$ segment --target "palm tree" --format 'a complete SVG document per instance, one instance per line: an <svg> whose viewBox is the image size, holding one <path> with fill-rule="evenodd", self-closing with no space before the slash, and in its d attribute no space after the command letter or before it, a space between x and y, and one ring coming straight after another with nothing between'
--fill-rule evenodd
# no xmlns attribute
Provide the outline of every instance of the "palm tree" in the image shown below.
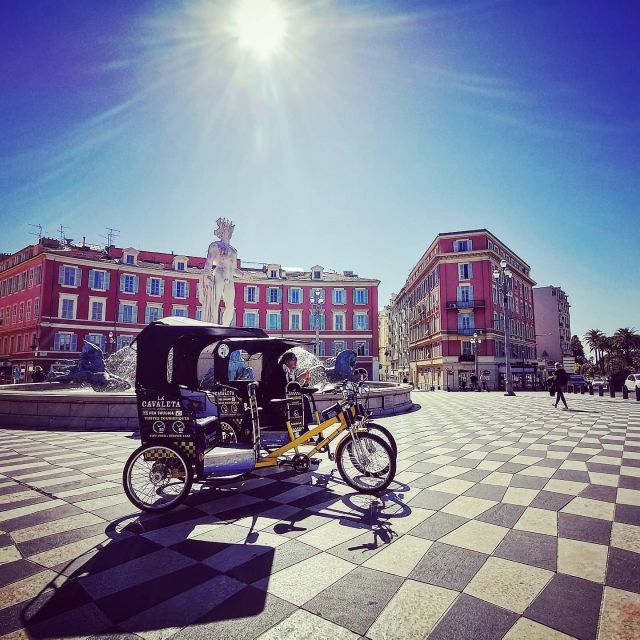
<svg viewBox="0 0 640 640"><path fill-rule="evenodd" d="M616 350L615 344L613 338L605 335L604 334L599 343L598 347L601 353L602 357L602 362L603 372L605 372L605 367L608 367L609 371L612 372L612 355Z"/></svg>
<svg viewBox="0 0 640 640"><path fill-rule="evenodd" d="M606 337L602 331L598 329L592 329L587 332L584 337L587 344L590 349L595 354L596 366L602 367L601 363L602 355L601 347L602 339Z"/></svg>
<svg viewBox="0 0 640 640"><path fill-rule="evenodd" d="M612 339L615 348L623 355L625 362L628 366L632 366L633 362L633 352L640 348L640 337L634 329L624 328L619 328L615 333Z"/></svg>

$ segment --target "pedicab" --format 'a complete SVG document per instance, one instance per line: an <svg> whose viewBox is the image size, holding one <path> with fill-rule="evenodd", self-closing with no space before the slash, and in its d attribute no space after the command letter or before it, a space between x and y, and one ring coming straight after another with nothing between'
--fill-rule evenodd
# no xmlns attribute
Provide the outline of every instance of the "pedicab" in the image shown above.
<svg viewBox="0 0 640 640"><path fill-rule="evenodd" d="M286 383L280 359L283 353L305 343L290 339L270 337L259 328L226 327L180 317L170 317L151 323L140 332L135 341L137 362L135 384L141 446L132 453L124 466L123 483L126 494L132 503L141 510L158 513L173 509L188 496L193 484L244 476L256 469L287 466L300 473L308 471L317 454L326 454L334 461L343 480L357 492L371 494L384 491L394 479L396 468L396 447L391 434L379 425L369 424L367 413L352 386L343 393L343 401L318 412L313 395L318 388L306 388L295 382ZM310 406L314 415L308 416Z"/></svg>

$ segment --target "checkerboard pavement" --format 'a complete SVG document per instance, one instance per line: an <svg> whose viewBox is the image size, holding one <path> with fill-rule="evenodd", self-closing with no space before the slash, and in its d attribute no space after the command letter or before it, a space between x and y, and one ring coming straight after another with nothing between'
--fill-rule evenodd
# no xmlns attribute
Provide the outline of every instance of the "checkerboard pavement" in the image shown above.
<svg viewBox="0 0 640 640"><path fill-rule="evenodd" d="M354 495L326 458L314 471L299 475L286 468L262 471L241 482L195 488L185 504L165 515L142 515L128 502L121 487L122 464L139 442L126 433L55 433L5 429L0 431L0 635L4 638L258 638L483 639L619 640L640 638L640 402L585 396L569 396L570 412L555 410L547 394L524 394L509 399L498 393L413 393L420 409L406 415L378 420L394 432L399 447L397 480L383 497Z"/></svg>

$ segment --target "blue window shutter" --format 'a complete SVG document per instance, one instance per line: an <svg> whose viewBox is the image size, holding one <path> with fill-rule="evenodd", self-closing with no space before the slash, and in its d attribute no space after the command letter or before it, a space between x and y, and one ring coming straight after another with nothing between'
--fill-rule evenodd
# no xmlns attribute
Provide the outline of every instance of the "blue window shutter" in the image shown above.
<svg viewBox="0 0 640 640"><path fill-rule="evenodd" d="M468 276L470 280L473 276L473 270L472 263L469 263L468 266Z"/></svg>
<svg viewBox="0 0 640 640"><path fill-rule="evenodd" d="M56 333L54 337L54 349L55 351L59 351L60 349L60 334L58 333Z"/></svg>
<svg viewBox="0 0 640 640"><path fill-rule="evenodd" d="M123 322L123 308L122 303L119 307L118 312L118 320L119 322Z"/></svg>
<svg viewBox="0 0 640 640"><path fill-rule="evenodd" d="M246 286L244 286L244 302L248 302L248 287Z"/></svg>
<svg viewBox="0 0 640 640"><path fill-rule="evenodd" d="M58 283L63 285L64 281L64 266L60 266L59 269L59 279Z"/></svg>
<svg viewBox="0 0 640 640"><path fill-rule="evenodd" d="M105 274L104 281L104 289L107 290L109 289L110 279L110 272L107 271Z"/></svg>
<svg viewBox="0 0 640 640"><path fill-rule="evenodd" d="M279 288L277 290L277 302L280 303L282 302L282 290L283 289Z"/></svg>
<svg viewBox="0 0 640 640"><path fill-rule="evenodd" d="M150 307L147 306L145 310L145 324L149 324L150 320Z"/></svg>
<svg viewBox="0 0 640 640"><path fill-rule="evenodd" d="M288 303L292 304L292 289L290 288L286 291L288 291Z"/></svg>
<svg viewBox="0 0 640 640"><path fill-rule="evenodd" d="M88 283L89 288L94 288L95 284L95 271L93 270L89 270Z"/></svg>
<svg viewBox="0 0 640 640"><path fill-rule="evenodd" d="M138 293L139 289L139 277L138 275L134 275L134 293Z"/></svg>
<svg viewBox="0 0 640 640"><path fill-rule="evenodd" d="M81 286L82 274L82 270L78 267L75 268L75 273L74 284L77 286Z"/></svg>
<svg viewBox="0 0 640 640"><path fill-rule="evenodd" d="M151 294L151 284L152 280L151 277L147 277L146 284L146 294L149 295Z"/></svg>
<svg viewBox="0 0 640 640"><path fill-rule="evenodd" d="M163 296L164 294L164 281L162 278L160 281L160 288L159 286L160 295Z"/></svg>
<svg viewBox="0 0 640 640"><path fill-rule="evenodd" d="M187 281L185 284L185 298L187 298L189 297L190 283Z"/></svg>
<svg viewBox="0 0 640 640"><path fill-rule="evenodd" d="M173 280L172 283L172 295L175 299L177 292L177 281Z"/></svg>
<svg viewBox="0 0 640 640"><path fill-rule="evenodd" d="M133 323L137 323L138 319L138 309L137 305L133 307L132 316L132 321Z"/></svg>
<svg viewBox="0 0 640 640"><path fill-rule="evenodd" d="M75 333L71 335L71 350L73 351L77 351L77 336Z"/></svg>
<svg viewBox="0 0 640 640"><path fill-rule="evenodd" d="M125 285L125 276L126 275L122 274L120 276L120 291L124 291Z"/></svg>

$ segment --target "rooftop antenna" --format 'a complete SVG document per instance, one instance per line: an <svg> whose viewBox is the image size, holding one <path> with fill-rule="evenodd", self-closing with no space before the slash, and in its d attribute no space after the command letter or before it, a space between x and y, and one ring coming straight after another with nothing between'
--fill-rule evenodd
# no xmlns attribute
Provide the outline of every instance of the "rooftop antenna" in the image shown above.
<svg viewBox="0 0 640 640"><path fill-rule="evenodd" d="M61 223L58 230L59 231L60 237L60 243L63 247L65 243L65 237L64 230L70 228L67 226L63 226Z"/></svg>
<svg viewBox="0 0 640 640"><path fill-rule="evenodd" d="M119 235L120 231L116 229L107 227L107 235L101 235L101 237L106 239L107 243L107 255L109 256L110 251L110 247L111 247L116 236Z"/></svg>
<svg viewBox="0 0 640 640"><path fill-rule="evenodd" d="M29 223L29 226L33 227L38 230L30 232L29 231L30 235L37 236L38 238L38 243L39 245L42 237L43 226L39 224L33 224Z"/></svg>

